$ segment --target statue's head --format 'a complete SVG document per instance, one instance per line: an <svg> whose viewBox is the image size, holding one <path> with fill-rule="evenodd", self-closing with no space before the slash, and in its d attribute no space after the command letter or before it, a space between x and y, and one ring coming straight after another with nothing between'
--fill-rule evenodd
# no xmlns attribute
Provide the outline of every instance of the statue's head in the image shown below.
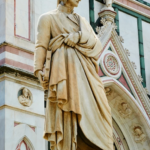
<svg viewBox="0 0 150 150"><path fill-rule="evenodd" d="M78 7L78 5L81 0L57 0L57 4L60 4L73 7Z"/></svg>
<svg viewBox="0 0 150 150"><path fill-rule="evenodd" d="M125 111L128 107L128 104L124 102L122 103L121 104L122 107Z"/></svg>
<svg viewBox="0 0 150 150"><path fill-rule="evenodd" d="M29 92L27 88L23 88L22 92L23 92L24 97L28 98L29 96Z"/></svg>
<svg viewBox="0 0 150 150"><path fill-rule="evenodd" d="M135 134L136 132L136 135L141 135L143 133L141 127L137 126L139 127L135 127L134 130Z"/></svg>

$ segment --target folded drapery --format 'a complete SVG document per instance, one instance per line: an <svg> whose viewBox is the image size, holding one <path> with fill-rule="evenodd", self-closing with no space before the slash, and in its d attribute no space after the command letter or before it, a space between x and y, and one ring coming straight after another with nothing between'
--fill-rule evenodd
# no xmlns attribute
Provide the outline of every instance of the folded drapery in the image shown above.
<svg viewBox="0 0 150 150"><path fill-rule="evenodd" d="M100 78L97 73L98 69L97 61L101 52L102 48L101 43L93 31L91 27L87 21L83 18L76 14L67 14L63 12L62 6L59 6L58 9L43 15L39 20L37 40L36 45L34 67L35 65L35 72L38 70L42 70L46 59L47 49L49 49L51 53L50 58L51 66L49 63L49 68L50 74L47 104L46 110L45 123L44 138L51 142L51 150L76 150L78 145L77 140L78 131L77 130L79 125L85 137L92 143L96 146L104 150L113 150L112 125L111 111L105 94L103 85ZM63 42L69 33L75 33L80 32L80 39L74 48L68 46ZM77 20L73 18L79 18L79 25ZM83 142L79 139L80 144Z"/></svg>

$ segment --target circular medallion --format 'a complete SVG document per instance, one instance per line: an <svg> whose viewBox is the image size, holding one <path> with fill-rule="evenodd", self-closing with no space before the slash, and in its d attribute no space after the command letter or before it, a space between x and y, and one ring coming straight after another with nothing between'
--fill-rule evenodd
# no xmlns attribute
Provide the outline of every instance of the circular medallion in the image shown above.
<svg viewBox="0 0 150 150"><path fill-rule="evenodd" d="M104 60L104 64L106 69L110 74L114 75L118 74L120 70L120 66L118 61L115 57L115 56L109 53L105 55Z"/></svg>

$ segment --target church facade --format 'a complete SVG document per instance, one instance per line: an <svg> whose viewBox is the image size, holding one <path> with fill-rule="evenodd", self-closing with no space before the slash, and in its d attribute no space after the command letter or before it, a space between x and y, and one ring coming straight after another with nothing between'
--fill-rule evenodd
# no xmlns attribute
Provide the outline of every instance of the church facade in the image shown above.
<svg viewBox="0 0 150 150"><path fill-rule="evenodd" d="M150 5L150 0L115 0L112 6L116 14L114 21L114 25L111 33L111 37L106 43L99 58L99 76L102 80L105 88L106 95L112 111L113 125L114 150L150 150L150 71L149 67L150 61ZM42 89L38 80L33 74L33 66L35 43L36 28L39 16L46 12L56 9L57 5L57 1L51 0L1 0L0 5L0 122L1 124L0 129L1 133L0 138L0 150L50 150L50 143L43 139L44 122L45 118L46 94L43 89ZM99 38L104 32L107 25L106 19L102 17L102 10L105 6L105 1L101 0L81 0L79 7L74 11L87 19Z"/></svg>

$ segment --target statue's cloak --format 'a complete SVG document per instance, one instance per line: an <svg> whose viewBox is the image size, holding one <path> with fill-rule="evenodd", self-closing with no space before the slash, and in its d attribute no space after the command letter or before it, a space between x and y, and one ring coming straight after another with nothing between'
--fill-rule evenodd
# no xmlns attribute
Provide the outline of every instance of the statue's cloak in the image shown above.
<svg viewBox="0 0 150 150"><path fill-rule="evenodd" d="M46 60L46 50L48 49L52 51L50 74L48 97L46 111L44 138L51 142L51 150L76 150L77 144L78 125L80 127L83 133L88 140L95 145L100 148L104 150L113 150L112 126L112 122L111 111L105 94L103 85L99 76L98 75L98 68L97 61L101 52L102 48L101 43L86 20L75 13L71 14L67 14L62 12L61 6L59 6L57 10L44 14L39 20L38 31L35 54L35 71L41 70ZM80 39L75 48L70 47L64 44L64 40L71 32L80 32Z"/></svg>

